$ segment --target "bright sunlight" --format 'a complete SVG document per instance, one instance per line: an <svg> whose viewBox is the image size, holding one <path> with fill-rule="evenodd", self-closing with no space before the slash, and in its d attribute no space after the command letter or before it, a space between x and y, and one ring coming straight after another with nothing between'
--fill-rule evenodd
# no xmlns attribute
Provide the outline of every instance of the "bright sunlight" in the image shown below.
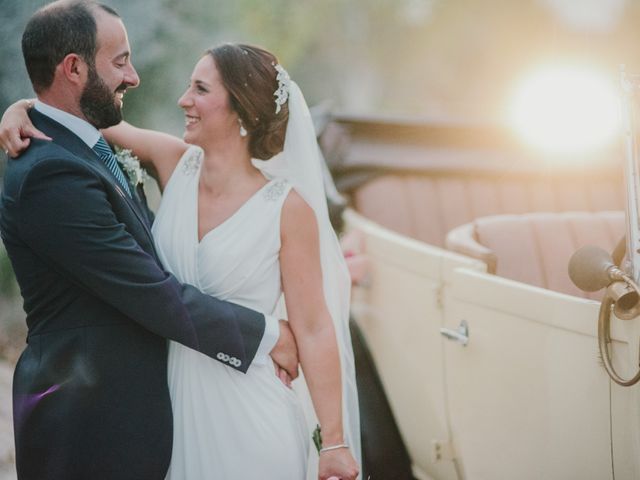
<svg viewBox="0 0 640 480"><path fill-rule="evenodd" d="M515 94L511 102L510 119L512 125L523 140L531 146L549 153L562 154L583 153L607 146L619 132L619 102L615 85L597 70L587 68L554 66L542 68L526 76L516 89Z"/></svg>

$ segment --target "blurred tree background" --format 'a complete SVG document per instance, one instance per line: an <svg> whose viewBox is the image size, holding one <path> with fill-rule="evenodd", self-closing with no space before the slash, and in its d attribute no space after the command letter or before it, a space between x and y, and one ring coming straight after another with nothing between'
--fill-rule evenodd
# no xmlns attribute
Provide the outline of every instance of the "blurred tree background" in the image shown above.
<svg viewBox="0 0 640 480"><path fill-rule="evenodd" d="M126 94L125 115L130 122L180 135L184 118L175 103L187 84L193 65L207 47L226 41L261 44L275 53L304 91L310 104L328 100L334 111L366 115L384 115L426 119L437 122L501 122L512 86L518 77L538 63L579 61L596 66L615 78L619 64L625 63L631 71L640 71L640 2L621 0L216 0L103 0L118 10L128 28L134 63L142 80L141 86ZM17 98L33 96L21 57L20 37L29 15L47 0L0 0L0 111ZM4 252L0 248L0 323L17 319L16 290Z"/></svg>
<svg viewBox="0 0 640 480"><path fill-rule="evenodd" d="M513 81L531 66L544 61L584 61L616 75L619 63L640 67L640 3L627 0L190 0L104 0L118 10L128 28L134 61L142 80L141 87L128 93L126 100L126 117L135 123L181 133L182 115L175 103L187 83L193 65L206 48L224 41L256 43L274 51L306 93L310 104L330 99L334 109L351 113L407 115L438 120L499 121ZM19 50L21 33L28 16L47 0L0 0L0 110L19 97L33 96Z"/></svg>

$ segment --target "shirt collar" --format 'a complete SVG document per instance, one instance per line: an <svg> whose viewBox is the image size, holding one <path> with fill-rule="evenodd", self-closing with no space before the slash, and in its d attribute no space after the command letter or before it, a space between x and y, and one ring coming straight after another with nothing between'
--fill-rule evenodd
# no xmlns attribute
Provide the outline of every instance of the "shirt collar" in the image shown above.
<svg viewBox="0 0 640 480"><path fill-rule="evenodd" d="M95 146L101 134L97 129L86 121L76 116L64 111L46 104L40 100L36 100L34 106L37 111L47 116L67 128L79 137L85 143L91 148Z"/></svg>

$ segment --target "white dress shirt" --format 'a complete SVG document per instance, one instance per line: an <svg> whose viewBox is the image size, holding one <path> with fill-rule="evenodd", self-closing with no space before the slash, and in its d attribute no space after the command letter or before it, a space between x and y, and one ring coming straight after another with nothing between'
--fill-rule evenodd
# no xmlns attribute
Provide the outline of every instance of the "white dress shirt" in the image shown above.
<svg viewBox="0 0 640 480"><path fill-rule="evenodd" d="M71 131L92 149L95 145L101 135L100 131L86 121L76 116L47 104L39 100L35 100L34 107L37 111L59 123Z"/></svg>

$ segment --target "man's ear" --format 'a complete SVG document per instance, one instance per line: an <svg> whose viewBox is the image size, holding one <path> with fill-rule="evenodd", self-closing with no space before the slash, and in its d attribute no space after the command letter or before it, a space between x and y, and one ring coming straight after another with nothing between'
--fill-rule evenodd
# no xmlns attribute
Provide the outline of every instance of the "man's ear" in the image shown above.
<svg viewBox="0 0 640 480"><path fill-rule="evenodd" d="M83 85L87 79L88 73L88 66L82 57L74 53L71 53L64 57L64 58L58 66L58 68L62 74L70 83L77 85Z"/></svg>

